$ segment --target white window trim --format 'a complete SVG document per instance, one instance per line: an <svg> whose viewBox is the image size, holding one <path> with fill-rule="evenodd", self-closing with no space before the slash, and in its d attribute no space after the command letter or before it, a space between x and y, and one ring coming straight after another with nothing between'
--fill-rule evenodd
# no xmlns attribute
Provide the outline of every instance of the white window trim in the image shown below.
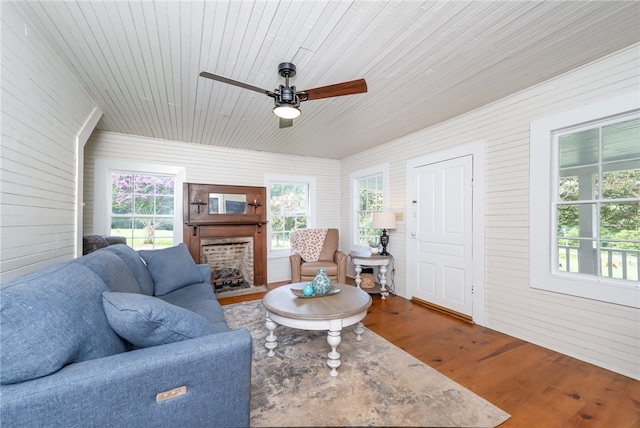
<svg viewBox="0 0 640 428"><path fill-rule="evenodd" d="M265 174L264 179L264 183L267 193L267 218L271 219L270 201L271 197L269 190L272 183L282 184L307 184L309 191L309 205L307 221L307 227L312 228L316 227L317 210L316 207L316 178L312 176L303 176L280 174ZM291 254L291 249L283 249L271 250L271 236L272 232L270 220L267 225L268 241L268 252L267 259L278 258L288 258Z"/></svg>
<svg viewBox="0 0 640 428"><path fill-rule="evenodd" d="M357 191L358 187L358 180L380 174L382 175L383 195L383 211L388 211L389 195L389 163L384 163L350 173L350 211L351 215L350 222L350 251L370 251L369 247L359 244L358 227L358 214L359 196Z"/></svg>
<svg viewBox="0 0 640 428"><path fill-rule="evenodd" d="M530 128L530 286L534 288L602 301L627 306L640 308L640 286L629 282L607 278L595 278L588 275L570 274L552 271L552 252L551 232L554 222L551 216L551 198L553 189L552 176L552 132L581 124L640 109L640 93L633 92L607 100L588 105L577 109L532 122Z"/></svg>
<svg viewBox="0 0 640 428"><path fill-rule="evenodd" d="M93 234L110 234L109 216L109 212L111 204L110 196L111 176L111 171L131 171L154 174L170 174L175 175L174 204L173 237L174 246L183 242L183 220L182 216L183 204L183 183L186 182L186 168L174 166L151 164L137 162L98 158L95 161L94 180L94 206L93 229Z"/></svg>

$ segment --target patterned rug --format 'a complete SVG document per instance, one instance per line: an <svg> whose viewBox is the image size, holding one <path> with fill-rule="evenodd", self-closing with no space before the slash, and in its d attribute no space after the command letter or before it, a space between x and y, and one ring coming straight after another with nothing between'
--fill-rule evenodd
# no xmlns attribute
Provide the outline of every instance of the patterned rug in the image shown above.
<svg viewBox="0 0 640 428"><path fill-rule="evenodd" d="M342 331L342 341L338 348L342 364L337 377L331 377L326 362L330 348L326 341L326 332L303 331L280 326L275 331L278 343L274 357L268 357L264 344L267 333L264 321L264 309L260 300L223 306L230 328L248 327L253 338L251 426L257 427L296 426L409 426L436 427L495 427L508 419L510 415L428 366L366 328L361 342L357 342L351 326Z"/></svg>

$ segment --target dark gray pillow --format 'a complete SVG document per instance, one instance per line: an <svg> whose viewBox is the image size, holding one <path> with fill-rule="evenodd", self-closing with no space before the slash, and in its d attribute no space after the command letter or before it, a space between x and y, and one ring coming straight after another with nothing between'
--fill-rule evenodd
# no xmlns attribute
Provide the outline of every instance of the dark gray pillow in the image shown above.
<svg viewBox="0 0 640 428"><path fill-rule="evenodd" d="M215 333L213 326L203 317L189 310L173 305L155 297L132 293L102 292L102 298L104 311L111 327L118 335L138 348L150 347L199 337Z"/></svg>
<svg viewBox="0 0 640 428"><path fill-rule="evenodd" d="M166 294L188 285L204 282L204 280L196 264L190 254L185 244L182 243L176 246L158 250L140 250L139 253L146 263L154 282L154 295L159 296Z"/></svg>

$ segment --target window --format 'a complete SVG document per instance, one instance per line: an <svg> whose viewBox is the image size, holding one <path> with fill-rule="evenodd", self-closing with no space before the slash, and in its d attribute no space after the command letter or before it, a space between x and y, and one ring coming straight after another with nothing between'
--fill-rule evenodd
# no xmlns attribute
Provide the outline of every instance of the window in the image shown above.
<svg viewBox="0 0 640 428"><path fill-rule="evenodd" d="M182 208L182 201L183 184L186 180L186 169L182 167L150 164L138 162L97 158L95 162L93 230L93 234L126 236L128 245L136 249L165 248L182 242L183 227Z"/></svg>
<svg viewBox="0 0 640 428"><path fill-rule="evenodd" d="M358 244L367 245L373 247L379 245L379 231L372 228L373 217L373 213L383 211L382 174L379 174L365 178L358 179L357 187L358 191L358 206L357 211L358 221L357 225L358 229Z"/></svg>
<svg viewBox="0 0 640 428"><path fill-rule="evenodd" d="M554 133L555 167L557 171L554 199L556 224L554 240L557 263L554 267L557 271L584 274L633 281L639 280L640 227L640 119L622 116L577 129Z"/></svg>
<svg viewBox="0 0 640 428"><path fill-rule="evenodd" d="M267 189L267 197L269 201L268 214L269 222L268 227L270 235L269 244L269 254L273 257L286 257L290 255L290 237L293 230L315 227L314 213L315 187L315 181L314 177L266 176L265 180Z"/></svg>
<svg viewBox="0 0 640 428"><path fill-rule="evenodd" d="M531 123L530 170L530 239L531 287L633 307L640 307L640 287L638 265L640 249L640 99L635 92Z"/></svg>
<svg viewBox="0 0 640 428"><path fill-rule="evenodd" d="M388 164L383 165L371 168L351 174L351 178L352 186L351 191L354 217L353 218L353 242L355 248L361 248L373 246L377 246L379 242L380 231L372 228L373 212L385 211L387 198L386 196L388 169Z"/></svg>
<svg viewBox="0 0 640 428"><path fill-rule="evenodd" d="M110 219L111 235L126 236L128 245L135 249L152 249L169 247L173 245L173 223L175 198L174 194L175 184L175 175L160 175L127 171L111 171L111 208Z"/></svg>

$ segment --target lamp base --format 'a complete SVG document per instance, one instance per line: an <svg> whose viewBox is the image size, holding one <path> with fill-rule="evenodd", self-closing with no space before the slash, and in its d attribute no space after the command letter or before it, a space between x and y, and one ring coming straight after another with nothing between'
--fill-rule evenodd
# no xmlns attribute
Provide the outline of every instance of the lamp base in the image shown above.
<svg viewBox="0 0 640 428"><path fill-rule="evenodd" d="M382 251L378 254L383 255L391 255L387 252L386 248L389 242L389 237L387 234L387 230L385 229L384 228L381 236L380 241L382 247Z"/></svg>

